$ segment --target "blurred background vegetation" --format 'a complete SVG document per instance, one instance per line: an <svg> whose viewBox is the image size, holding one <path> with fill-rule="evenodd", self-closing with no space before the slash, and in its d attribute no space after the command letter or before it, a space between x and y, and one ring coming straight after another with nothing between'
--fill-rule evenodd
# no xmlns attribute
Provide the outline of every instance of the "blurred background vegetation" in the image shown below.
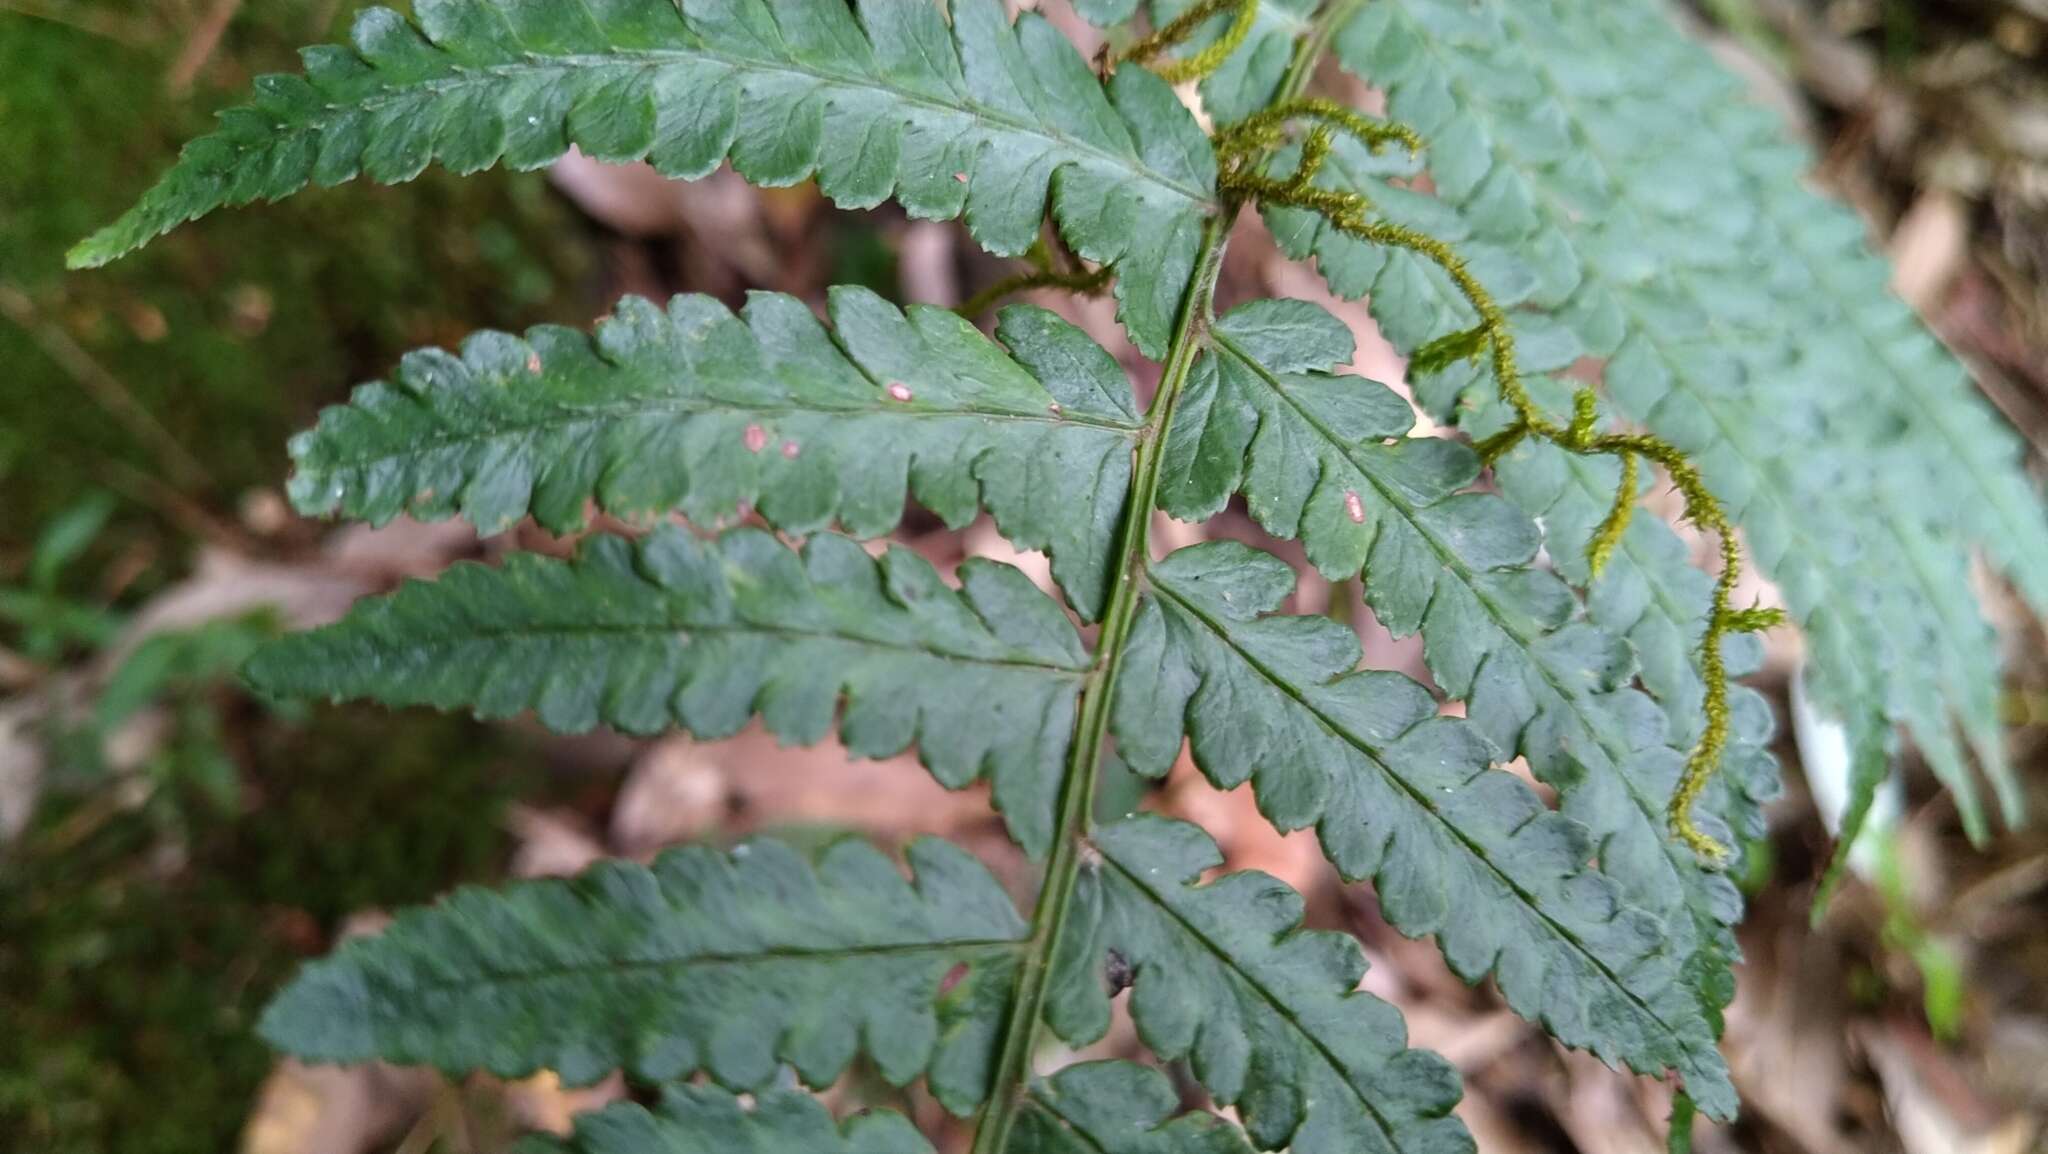
<svg viewBox="0 0 2048 1154"><path fill-rule="evenodd" d="M199 544L236 544L249 535L240 503L278 484L284 438L411 346L455 341L470 328L580 315L593 289L581 222L537 176L495 174L461 182L436 172L407 188L301 200L238 214L219 229L185 231L101 276L67 276L61 254L79 236L120 211L254 74L293 66L295 48L344 33L355 3L151 2L0 5L0 564L0 643L15 666L0 672L0 694L87 659L106 635L88 628L31 638L29 626L65 604L107 626L189 573ZM108 806L88 743L73 742L32 822L0 856L0 1147L63 1154L108 1151L216 1152L233 1148L270 1059L251 1029L268 992L351 910L425 899L458 881L493 877L503 868L509 838L495 814L542 787L532 759L466 720L334 713L274 720L221 686L224 661L158 676L141 669L129 677L146 700L189 678L202 734L187 735L186 765L157 766L164 788ZM227 757L227 781L197 760Z"/></svg>
<svg viewBox="0 0 2048 1154"><path fill-rule="evenodd" d="M229 674L246 647L286 623L486 547L442 526L335 535L291 518L281 498L285 438L411 347L454 344L474 328L586 322L621 292L782 290L815 297L825 283L859 281L897 298L946 300L995 271L941 226L914 225L891 212L833 214L804 188L761 194L721 180L679 191L625 173L428 175L400 189L359 186L219 215L89 276L62 271L63 249L123 209L257 73L292 67L294 47L343 35L356 0L0 0L0 1148L54 1153L490 1149L498 1113L552 1125L569 1097L478 1104L475 1089L364 1082L357 1129L333 1128L333 1085L280 1076L252 1030L257 1011L298 960L324 952L366 912L425 900L459 882L575 867L591 856L772 823L843 823L885 833L978 820L915 774L875 778L759 743L708 750L599 737L574 742L417 712L276 709L238 693ZM1818 930L1805 926L1819 827L1796 788L1756 873L1745 1000L1731 1031L1754 1109L1727 1149L2023 1151L2040 1140L2035 1118L2048 1103L2048 838L2033 832L1972 854L1939 799L1913 780L1901 827L1869 880ZM2048 415L2048 11L2039 0L1702 0L1690 10L1820 150L1822 178L1863 206L1901 264L1901 289L1978 368L1992 397L2039 448ZM1240 864L1269 869L1316 893L1322 921L1358 930L1404 977L1410 1021L1494 1049L1465 1061L1488 1150L1643 1150L1659 1119L1622 1081L1555 1053L1389 934L1290 846L1176 784ZM2038 627L2011 614L2015 744L2040 794L2043 665ZM1230 274L1287 292L1268 247L1246 244ZM981 548L971 540L919 541L937 551Z"/></svg>

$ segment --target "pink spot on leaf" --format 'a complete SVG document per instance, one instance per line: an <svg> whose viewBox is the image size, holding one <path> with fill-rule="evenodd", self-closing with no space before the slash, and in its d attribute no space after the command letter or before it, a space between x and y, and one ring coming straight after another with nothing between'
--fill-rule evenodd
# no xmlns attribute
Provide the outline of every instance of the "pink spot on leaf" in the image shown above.
<svg viewBox="0 0 2048 1154"><path fill-rule="evenodd" d="M1365 513L1360 496L1356 490L1346 490L1344 496L1345 509L1350 520L1357 524L1363 524L1365 520Z"/></svg>
<svg viewBox="0 0 2048 1154"><path fill-rule="evenodd" d="M542 362L538 352L530 352L526 364L527 371L533 374L537 374L541 372L542 368Z"/></svg>
<svg viewBox="0 0 2048 1154"><path fill-rule="evenodd" d="M793 441L785 441L781 447L781 455L786 459L794 459L800 454L800 448L797 442Z"/></svg>
<svg viewBox="0 0 2048 1154"><path fill-rule="evenodd" d="M887 395L898 402L909 402L912 398L912 393L908 386L900 382L891 382L887 387Z"/></svg>
<svg viewBox="0 0 2048 1154"><path fill-rule="evenodd" d="M760 424L750 424L745 428L743 436L744 443L749 452L756 453L761 452L768 442L768 436L765 429Z"/></svg>

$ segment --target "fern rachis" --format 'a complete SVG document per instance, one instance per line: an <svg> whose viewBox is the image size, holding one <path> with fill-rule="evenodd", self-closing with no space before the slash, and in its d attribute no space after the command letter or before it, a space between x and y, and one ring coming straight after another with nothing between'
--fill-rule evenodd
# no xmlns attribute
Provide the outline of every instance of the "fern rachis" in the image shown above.
<svg viewBox="0 0 2048 1154"><path fill-rule="evenodd" d="M594 1079L615 1068L671 1087L656 1107L616 1106L583 1119L575 1149L910 1151L923 1140L886 1110L841 1123L781 1078L823 1088L858 1059L975 1122L974 1154L1465 1152L1454 1071L1408 1045L1398 1012L1361 992L1357 943L1300 928L1301 898L1263 874L1198 879L1221 860L1200 829L1153 815L1097 820L1097 774L1112 748L1139 775L1160 776L1186 746L1213 785L1246 784L1276 826L1310 827L1345 878L1372 880L1385 916L1565 1043L1683 1086L1678 1116L1733 1117L1738 1102L1715 1040L1732 988L1739 897L1713 857L1752 833L1773 779L1761 699L1728 683L1774 615L1731 604L1744 524L1869 734L1894 710L1929 744L1945 733L1944 698L1995 763L1968 660L1947 652L1922 704L1889 701L1845 660L1906 635L1867 604L1808 599L1839 567L1791 514L1807 483L1774 458L1744 463L1772 417L1652 371L1646 354L1694 373L1657 303L1668 278L1708 315L1687 337L1732 345L1770 306L1713 313L1712 269L1664 268L1570 216L1571 195L1673 247L1655 199L1595 148L1632 125L1560 82L1520 39L1541 18L1613 35L1605 17L1420 0L1165 0L1093 69L1035 13L1010 23L992 0L696 0L537 5L510 0L420 0L417 23L374 9L346 48L309 51L305 77L269 77L135 209L73 253L97 265L211 209L353 178L542 165L569 147L695 179L724 161L764 186L813 178L835 202L953 219L999 255L1030 249L1047 217L1081 267L1052 257L998 286L1114 287L1131 341L1163 369L1143 412L1111 354L1048 311L1009 307L988 337L954 314L835 288L819 321L802 301L759 294L736 314L703 297L624 302L589 335L552 326L414 354L293 442L296 505L380 522L401 513L581 531L590 507L659 527L591 536L574 557L459 566L259 652L247 674L265 692L535 715L549 727L729 735L756 717L781 737L883 758L910 749L949 788L986 779L1011 835L1043 869L1028 918L972 857L936 841L908 848L909 875L857 841L807 853L767 840L451 898L309 968L265 1016L264 1034L287 1053ZM1368 293L1430 407L1456 416L1474 443L1414 434L1414 410L1390 389L1336 371L1353 353L1345 326L1306 301L1253 301L1218 315L1213 296L1232 226L1252 206L1343 294ZM1442 718L1429 688L1359 666L1357 636L1329 619L1278 614L1294 575L1255 548L1216 542L1154 557L1154 511L1203 520L1234 498L1332 578L1363 576L1367 603L1391 630L1422 633L1433 677L1469 716ZM1954 539L1905 511L1887 540L1910 571L1842 567L1842 586L1967 633ZM906 495L957 527L985 510L1012 544L1047 552L1064 607L1009 566L970 560L950 582L910 550L859 545L896 527ZM1093 1043L1126 984L1139 1039L1237 1117L1189 1109L1158 1073L1121 1061L1033 1073L1044 1042ZM1721 550L1712 573L1692 569L1667 526L1631 515L1647 465L1659 466ZM1332 43L1342 63L1390 89L1389 121L1308 94ZM2033 496L1984 451L1966 469L2011 528ZM1648 429L1619 426L1596 389L1544 376L1587 352L1606 358L1606 392ZM1195 81L1218 127L1206 134L1159 77ZM1498 763L1519 755L1558 796L1558 810ZM1134 4L1085 0L1085 16L1120 25ZM1582 139L1599 179L1558 167ZM1745 182L1771 167L1728 145ZM1429 170L1434 196L1394 183ZM2048 549L2022 531L2005 556Z"/></svg>

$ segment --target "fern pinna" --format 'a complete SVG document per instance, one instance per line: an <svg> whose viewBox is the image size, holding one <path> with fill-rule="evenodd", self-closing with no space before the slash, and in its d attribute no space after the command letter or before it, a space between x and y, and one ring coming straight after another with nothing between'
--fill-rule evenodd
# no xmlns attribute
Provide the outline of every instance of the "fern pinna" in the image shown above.
<svg viewBox="0 0 2048 1154"><path fill-rule="evenodd" d="M214 209L355 179L547 164L570 147L690 180L724 163L763 186L813 179L836 204L963 221L984 248L1037 263L994 289L1111 286L1132 345L1163 366L1147 406L1103 348L1050 311L1011 305L987 335L956 313L836 288L819 315L792 298L625 300L590 333L552 327L415 353L291 444L302 511L582 530L593 509L657 528L589 537L575 556L459 566L259 652L247 675L264 692L536 715L548 727L727 736L756 719L791 743L837 736L856 755L916 755L949 788L986 780L1011 835L1043 869L1028 917L977 860L938 840L907 847L907 868L856 840L808 852L767 839L449 898L315 964L270 1007L263 1033L288 1054L593 1080L619 1068L666 1091L584 1116L568 1146L588 1152L929 1150L905 1118L881 1110L838 1121L812 1096L859 1062L974 1122L975 1154L1469 1151L1453 1068L1409 1046L1397 1011L1357 988L1365 963L1354 940L1301 927L1301 897L1261 873L1227 873L1202 830L1155 815L1095 818L1097 775L1111 751L1140 776L1162 776L1183 750L1218 788L1247 784L1277 827L1311 828L1344 878L1372 882L1387 919L1566 1044L1679 1085L1677 1117L1732 1118L1738 1099L1715 1041L1732 989L1741 898L1722 870L1756 835L1776 782L1770 709L1739 685L1777 611L1735 604L1740 530L1808 638L1808 680L1855 738L1863 799L1885 771L1895 729L1911 736L1981 835L1974 758L2012 822L2021 815L1996 728L1996 651L1964 576L1980 548L2048 610L2048 527L2015 450L1951 358L1887 294L1852 217L1799 187L1803 157L1651 0L1154 0L1077 0L1111 42L1092 65L1044 18L979 0L603 0L419 0L414 19L368 10L347 46L308 49L303 76L268 76L126 216L78 246L73 263L99 265ZM1225 243L1246 206L1409 355L1416 403L1470 439L1418 434L1409 400L1355 374L1347 327L1312 302L1257 299L1218 315L1212 302ZM1256 548L1221 541L1154 556L1153 512L1200 521L1234 500L1331 578L1360 577L1371 612L1397 635L1421 632L1435 689L1360 665L1358 637L1331 619L1281 614L1295 574ZM1047 552L1061 601L1001 563L969 561L950 582L912 551L861 547L895 528L907 496L956 527L985 511L1016 546ZM1049 1042L1092 1043L1124 988L1140 1041L1230 1113L1200 1110L1158 1070L1112 1060L1038 1072ZM1720 553L1703 571L1668 524L1631 511L1657 468ZM1387 96L1387 120L1309 93L1324 56ZM1072 261L1037 245L1047 214ZM1519 757L1556 803L1500 765Z"/></svg>

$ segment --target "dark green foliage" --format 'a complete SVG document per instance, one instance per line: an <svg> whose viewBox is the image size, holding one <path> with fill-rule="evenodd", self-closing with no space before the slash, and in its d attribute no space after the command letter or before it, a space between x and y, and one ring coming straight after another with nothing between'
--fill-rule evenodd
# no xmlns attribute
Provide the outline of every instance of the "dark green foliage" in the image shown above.
<svg viewBox="0 0 2048 1154"><path fill-rule="evenodd" d="M1089 840L1097 858L1085 867L1076 900L1067 983L1050 1015L1050 1025L1075 1041L1087 1039L1106 1028L1110 1006L1096 975L1113 959L1129 976L1132 1014L1144 1044L1163 1059L1184 1061L1217 1102L1236 1106L1256 1147L1310 1154L1409 1152L1416 1154L1467 1154L1473 1145L1461 1122L1447 1116L1462 1094L1456 1072L1437 1054L1407 1049L1405 1026L1394 1008L1357 988L1366 966L1357 942L1345 934L1300 929L1303 899L1282 881L1255 871L1228 874L1207 885L1194 884L1203 872L1223 864L1215 844L1197 827L1153 817L1136 817L1095 831Z"/></svg>
<svg viewBox="0 0 2048 1154"><path fill-rule="evenodd" d="M221 129L188 145L178 164L132 211L72 251L74 266L99 266L211 210L365 177L383 184L410 180L436 160L457 172L544 166L573 145L601 161L647 159L666 175L697 179L728 158L748 180L775 187L814 178L843 207L869 207L893 196L914 216L965 221L991 252L1021 255L1035 240L1049 200L1066 240L1082 257L1123 267L1116 287L1133 340L1150 355L1162 354L1192 266L1200 215L1214 209L1214 158L1188 114L1158 79L1132 68L1105 89L1066 40L1035 14L1011 28L996 0L961 0L946 19L924 0L870 0L856 13L826 0L693 0L682 12L669 0L619 0L578 6L474 0L425 0L415 25L389 9L369 9L356 21L349 46L308 49L304 74L259 77L254 102L224 114Z"/></svg>
<svg viewBox="0 0 2048 1154"><path fill-rule="evenodd" d="M589 336L559 327L536 328L523 340L500 333L477 333L456 356L430 349L408 355L391 383L367 384L293 443L293 500L306 514L341 512L379 524L402 512L429 518L459 513L485 532L499 532L528 514L556 533L582 528L588 502L619 516L644 516L676 510L704 525L753 509L787 533L811 533L836 521L861 538L887 533L902 516L905 488L956 528L987 507L1004 533L1022 547L1048 550L1065 591L1090 617L1099 608L1138 426L1128 385L1113 359L1074 327L1042 309L1007 309L999 331L1015 360L954 314L924 306L902 312L865 289L838 288L831 294L831 335L799 300L777 294L756 294L739 318L706 297L677 297L665 309L630 297Z"/></svg>
<svg viewBox="0 0 2048 1154"><path fill-rule="evenodd" d="M986 1096L989 1056L1025 928L1008 899L980 865L948 844L930 839L911 846L912 883L884 856L861 843L841 840L814 862L773 841L755 840L724 854L702 849L673 850L649 867L609 862L572 881L529 881L498 892L463 889L431 909L409 912L376 938L356 941L311 968L266 1012L261 1031L274 1046L315 1061L360 1061L376 1057L459 1072L482 1067L507 1078L551 1068L572 1084L593 1081L622 1066L647 1079L671 1079L701 1070L734 1089L763 1088L785 1061L811 1085L829 1085L859 1051L893 1084L924 1075L941 1102L963 1115Z"/></svg>
<svg viewBox="0 0 2048 1154"><path fill-rule="evenodd" d="M653 1109L625 1102L579 1116L572 1140L529 1139L518 1146L518 1154L931 1154L932 1147L905 1118L891 1112L871 1112L838 1124L817 1100L806 1093L773 1089L757 1096L751 1105L743 1104L728 1092L711 1086L678 1085L666 1088Z"/></svg>
<svg viewBox="0 0 2048 1154"><path fill-rule="evenodd" d="M717 1088L685 1085L668 1088L655 1108L623 1103L579 1118L571 1141L529 1140L520 1154L930 1154L931 1146L902 1115L886 1111L866 1111L839 1123L811 1096L782 1090L768 1091L747 1107ZM1123 1062L1074 1064L1031 1087L1006 1154L1251 1154L1242 1136L1219 1117L1202 1112L1178 1113L1179 1102L1168 1080L1156 1070Z"/></svg>
<svg viewBox="0 0 2048 1154"><path fill-rule="evenodd" d="M266 693L472 709L481 717L507 717L529 709L555 730L583 731L601 722L637 734L678 726L702 737L729 737L758 713L769 729L792 743L814 743L836 728L850 752L869 757L893 756L916 742L920 758L942 782L956 789L985 774L1017 838L1035 854L1049 843L1060 770L1086 657L1070 622L1015 569L978 560L962 565L963 589L954 592L917 553L895 546L878 562L842 536L818 535L796 554L759 530L736 530L712 543L671 526L635 545L617 537L593 537L574 562L516 553L500 568L461 564L433 584L412 583L386 599L365 603L336 625L287 639L261 652L246 670L251 683Z"/></svg>
<svg viewBox="0 0 2048 1154"><path fill-rule="evenodd" d="M1309 30L1316 5L1312 0L1270 0L1260 3L1245 43L1223 61L1217 70L1199 81L1204 110L1220 124L1237 121L1270 103L1293 59L1296 40ZM1208 20L1188 45L1189 50L1198 50L1220 39L1234 18L1227 10ZM1155 24L1163 25L1194 6L1194 0L1154 0L1149 6ZM1127 9L1118 20L1131 15Z"/></svg>
<svg viewBox="0 0 2048 1154"><path fill-rule="evenodd" d="M1599 5L1396 0L1370 4L1336 39L1340 62L1390 94L1390 111L1428 134L1435 199L1419 199L1377 182L1395 166L1330 174L1373 195L1388 212L1447 239L1470 238L1473 267L1503 300L1518 304L1527 369L1562 369L1584 354L1607 358L1602 380L1621 411L1688 450L1742 525L1760 567L1775 580L1807 634L1810 685L1851 730L1866 783L1884 772L1882 730L1902 724L1955 795L1973 833L1984 830L1968 756L1990 777L2009 821L2019 814L1996 718L1998 647L1968 589L1968 552L1988 551L2039 608L2048 607L2048 523L2033 485L2016 466L2017 443L1972 389L1961 367L1887 290L1884 263L1867 252L1856 216L1801 187L1806 160L1771 113L1744 98L1741 85L1645 0ZM1349 296L1368 292L1386 330L1404 350L1471 322L1452 292L1410 257L1377 253L1294 214L1274 217L1290 252L1315 252L1335 288ZM1424 384L1423 397L1447 413L1472 381L1470 369Z"/></svg>
<svg viewBox="0 0 2048 1154"><path fill-rule="evenodd" d="M1453 969L1470 982L1492 976L1511 1006L1565 1041L1650 1074L1678 1068L1701 1106L1716 1116L1732 1115L1735 1100L1705 1012L1677 979L1690 951L1661 919L1629 902L1627 884L1587 867L1597 845L1581 824L1549 810L1519 778L1488 768L1494 754L1475 724L1435 717L1434 703L1423 688L1394 673L1356 671L1360 650L1354 632L1323 617L1268 616L1293 588L1293 574L1283 562L1232 542L1183 549L1150 569L1150 596L1130 643L1132 666L1119 688L1118 733L1122 754L1141 772L1163 772L1186 731L1198 764L1221 789L1251 781L1263 813L1283 829L1314 825L1327 853L1347 877L1373 879L1387 919L1410 936L1435 935Z"/></svg>
<svg viewBox="0 0 2048 1154"><path fill-rule="evenodd" d="M1167 1078L1156 1070L1124 1062L1098 1062L1073 1065L1032 1086L1009 1149L1014 1154L1249 1154L1252 1148L1238 1130L1219 1117L1202 1111L1178 1112L1182 1102Z"/></svg>
<svg viewBox="0 0 2048 1154"><path fill-rule="evenodd" d="M1663 817L1697 724L1682 744L1672 741L1664 715L1630 684L1637 661L1626 640L1586 619L1571 590L1557 575L1532 563L1544 536L1534 519L1497 494L1467 491L1480 470L1477 455L1456 441L1407 437L1413 413L1391 390L1327 371L1353 356L1349 332L1333 316L1307 302L1271 301L1248 304L1217 321L1211 350L1194 368L1169 441L1160 504L1183 519L1208 516L1235 489L1268 532L1302 539L1309 560L1333 578L1364 571L1366 602L1395 636L1421 631L1429 666L1440 688L1469 702L1468 714L1495 756L1524 755L1541 778L1561 791L1564 812L1590 828L1603 865L1630 903L1669 923L1670 947L1681 961L1708 950L1693 972L1710 986L1707 1013L1716 1014L1733 989L1727 973L1736 951L1726 926L1739 918L1740 900L1723 877L1700 870L1689 850L1666 839ZM1267 812L1290 825L1308 824L1321 814L1318 792L1266 802ZM1583 543L1591 528L1568 521L1551 538L1554 554L1578 545L1565 564L1584 576ZM1683 562L1678 604L1705 608L1707 579ZM1690 657L1702 626L1695 617L1675 643L1689 679L1698 684ZM1242 748L1219 755L1233 785L1253 769ZM1510 455L1517 461L1559 450L1531 444ZM1750 733L1769 726L1746 707ZM1725 760L1748 764L1756 754L1739 751ZM1474 976L1486 970L1485 958L1472 958ZM1720 832L1724 821L1709 811L1709 826ZM1355 876L1371 871L1339 860ZM1601 466L1571 457L1580 469Z"/></svg>

